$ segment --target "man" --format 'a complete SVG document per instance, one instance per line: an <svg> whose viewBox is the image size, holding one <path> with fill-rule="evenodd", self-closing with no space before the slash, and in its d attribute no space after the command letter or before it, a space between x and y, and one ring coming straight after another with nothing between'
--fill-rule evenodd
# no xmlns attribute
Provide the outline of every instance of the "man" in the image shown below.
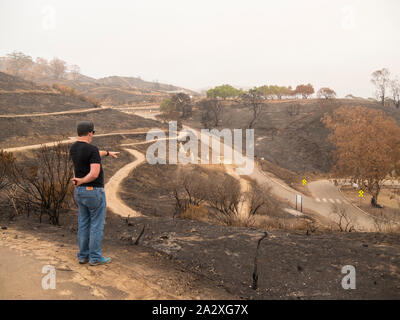
<svg viewBox="0 0 400 320"><path fill-rule="evenodd" d="M79 248L78 257L79 263L84 264L89 262L91 266L110 263L111 259L102 257L101 243L106 212L106 201L104 189L104 176L100 157L109 156L116 158L119 152L99 151L97 147L90 144L95 132L93 123L88 121L83 121L78 123L77 127L78 139L70 148L70 153L74 166L75 177L71 180L75 184L74 198L78 206L78 240Z"/></svg>

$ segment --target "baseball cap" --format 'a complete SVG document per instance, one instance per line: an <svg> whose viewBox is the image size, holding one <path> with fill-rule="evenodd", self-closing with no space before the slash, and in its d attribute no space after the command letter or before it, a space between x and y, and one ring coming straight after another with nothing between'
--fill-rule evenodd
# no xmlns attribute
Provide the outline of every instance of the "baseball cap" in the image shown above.
<svg viewBox="0 0 400 320"><path fill-rule="evenodd" d="M93 122L89 121L79 121L77 125L77 130L78 136L82 136L86 135L90 132L94 132L94 126Z"/></svg>

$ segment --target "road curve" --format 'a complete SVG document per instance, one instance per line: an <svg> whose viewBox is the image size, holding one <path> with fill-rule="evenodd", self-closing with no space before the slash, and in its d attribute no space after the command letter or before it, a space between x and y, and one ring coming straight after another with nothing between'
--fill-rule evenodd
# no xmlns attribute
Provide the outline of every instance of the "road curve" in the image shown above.
<svg viewBox="0 0 400 320"><path fill-rule="evenodd" d="M130 174L133 169L145 161L144 155L140 152L136 150L127 148L123 150L125 150L134 156L136 160L126 165L117 171L108 181L105 186L105 190L107 202L107 207L115 213L125 217L131 216L129 217L141 216L141 213L138 212L127 206L118 195L120 188L121 182Z"/></svg>

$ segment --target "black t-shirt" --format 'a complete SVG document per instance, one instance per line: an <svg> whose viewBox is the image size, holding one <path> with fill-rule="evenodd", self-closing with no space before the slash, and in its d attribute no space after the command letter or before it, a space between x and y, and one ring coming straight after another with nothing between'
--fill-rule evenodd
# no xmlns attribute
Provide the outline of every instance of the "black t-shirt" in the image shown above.
<svg viewBox="0 0 400 320"><path fill-rule="evenodd" d="M97 178L91 182L82 184L81 186L104 187L104 176L102 167L101 163L101 159L99 151L97 147L88 143L80 141L76 141L70 148L70 154L74 165L75 177L82 178L86 176L90 171L90 163L100 163L100 172Z"/></svg>

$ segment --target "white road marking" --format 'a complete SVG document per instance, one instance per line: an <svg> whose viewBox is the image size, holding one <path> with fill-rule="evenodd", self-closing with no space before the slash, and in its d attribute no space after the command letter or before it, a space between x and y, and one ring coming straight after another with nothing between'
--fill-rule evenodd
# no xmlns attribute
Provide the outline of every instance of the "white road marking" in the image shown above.
<svg viewBox="0 0 400 320"><path fill-rule="evenodd" d="M322 201L318 198L316 198L317 203L318 202L320 202Z"/></svg>
<svg viewBox="0 0 400 320"><path fill-rule="evenodd" d="M335 203L335 201L333 199L329 199L329 200L331 203Z"/></svg>
<svg viewBox="0 0 400 320"><path fill-rule="evenodd" d="M324 201L322 202L327 202L326 198L321 199Z"/></svg>

